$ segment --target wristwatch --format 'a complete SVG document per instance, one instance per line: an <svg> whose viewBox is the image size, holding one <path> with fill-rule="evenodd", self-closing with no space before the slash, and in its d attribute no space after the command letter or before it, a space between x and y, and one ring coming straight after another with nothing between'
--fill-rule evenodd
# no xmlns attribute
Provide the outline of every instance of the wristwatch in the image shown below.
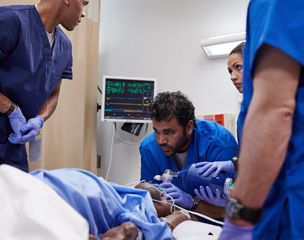
<svg viewBox="0 0 304 240"><path fill-rule="evenodd" d="M13 111L14 113L15 107L16 109L16 105L13 101L12 103L8 110L4 113L0 113L0 116L5 116L5 117L9 116Z"/></svg>
<svg viewBox="0 0 304 240"><path fill-rule="evenodd" d="M234 169L237 173L238 169L238 157L233 157L231 160L233 164Z"/></svg>
<svg viewBox="0 0 304 240"><path fill-rule="evenodd" d="M255 224L259 222L261 218L262 214L262 208L252 208L246 207L239 202L239 200L230 197L227 201L225 207L225 212L226 216L232 219L241 219L249 222L253 224Z"/></svg>
<svg viewBox="0 0 304 240"><path fill-rule="evenodd" d="M189 210L191 211L195 211L195 210L199 205L200 200L198 196L196 196L192 199L193 201L193 205L191 209Z"/></svg>

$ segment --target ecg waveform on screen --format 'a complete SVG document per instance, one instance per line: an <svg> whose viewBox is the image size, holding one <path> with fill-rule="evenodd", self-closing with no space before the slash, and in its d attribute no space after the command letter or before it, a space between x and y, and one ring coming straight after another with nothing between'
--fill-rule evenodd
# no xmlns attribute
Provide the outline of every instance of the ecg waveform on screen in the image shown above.
<svg viewBox="0 0 304 240"><path fill-rule="evenodd" d="M108 81L107 84L107 92L111 94L112 93L122 94L126 92L126 91L131 93L132 94L143 94L143 92L144 84L140 83L130 83L120 82L118 81L114 82Z"/></svg>
<svg viewBox="0 0 304 240"><path fill-rule="evenodd" d="M150 80L115 79L110 80L106 80L105 91L104 117L107 119L130 119L147 120L151 119L151 118L148 112L148 107L153 99L154 95L154 86L155 82Z"/></svg>

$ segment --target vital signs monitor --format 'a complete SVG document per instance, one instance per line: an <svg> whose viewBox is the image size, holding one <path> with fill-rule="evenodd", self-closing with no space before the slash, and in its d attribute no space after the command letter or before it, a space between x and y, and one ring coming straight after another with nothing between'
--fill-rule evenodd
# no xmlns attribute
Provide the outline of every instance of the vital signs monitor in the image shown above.
<svg viewBox="0 0 304 240"><path fill-rule="evenodd" d="M107 76L103 76L102 95L103 93L102 109L102 113L101 120L104 121L122 122L131 123L144 123L151 122L151 118L147 110L149 105L153 99L156 93L156 78L141 78L127 77Z"/></svg>

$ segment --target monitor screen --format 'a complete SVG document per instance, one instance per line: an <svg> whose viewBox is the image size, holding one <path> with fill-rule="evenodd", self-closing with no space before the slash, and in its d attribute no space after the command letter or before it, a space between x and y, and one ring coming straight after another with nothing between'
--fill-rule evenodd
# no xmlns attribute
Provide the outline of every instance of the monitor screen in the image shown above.
<svg viewBox="0 0 304 240"><path fill-rule="evenodd" d="M147 109L154 97L156 92L156 79L152 78L135 78L125 77L103 76L103 92L102 112L101 121L128 122L136 122L140 123L151 122L151 118L149 114Z"/></svg>

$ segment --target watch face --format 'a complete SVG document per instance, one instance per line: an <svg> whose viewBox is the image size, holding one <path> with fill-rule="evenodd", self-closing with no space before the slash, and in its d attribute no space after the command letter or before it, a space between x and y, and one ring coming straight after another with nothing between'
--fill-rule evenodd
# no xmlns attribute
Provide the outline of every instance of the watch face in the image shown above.
<svg viewBox="0 0 304 240"><path fill-rule="evenodd" d="M236 203L237 203L236 199L230 198L229 198L226 203L225 208L225 214L230 218L236 218L237 216L237 212Z"/></svg>

